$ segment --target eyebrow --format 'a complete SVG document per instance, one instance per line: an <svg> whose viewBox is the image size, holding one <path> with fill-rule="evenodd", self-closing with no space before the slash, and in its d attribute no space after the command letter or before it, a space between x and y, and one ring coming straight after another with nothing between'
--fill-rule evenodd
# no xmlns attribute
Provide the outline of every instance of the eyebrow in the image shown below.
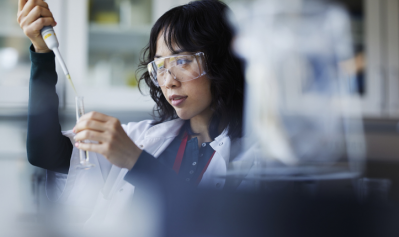
<svg viewBox="0 0 399 237"><path fill-rule="evenodd" d="M188 52L187 51L181 50L175 50L177 51L173 52L173 55L178 54L180 54L184 52ZM154 58L159 58L164 57L166 56L155 55Z"/></svg>

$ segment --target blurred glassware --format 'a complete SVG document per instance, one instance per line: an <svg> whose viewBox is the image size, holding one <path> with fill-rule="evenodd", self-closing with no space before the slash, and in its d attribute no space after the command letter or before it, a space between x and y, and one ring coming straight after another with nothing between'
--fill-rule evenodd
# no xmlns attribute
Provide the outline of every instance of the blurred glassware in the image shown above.
<svg viewBox="0 0 399 237"><path fill-rule="evenodd" d="M361 178L357 180L356 187L358 197L361 202L372 201L387 201L388 199L389 192L391 185L392 181L388 179L366 178Z"/></svg>
<svg viewBox="0 0 399 237"><path fill-rule="evenodd" d="M94 86L102 88L106 88L110 86L111 84L112 74L111 65L106 61L102 60L102 61L97 62L94 68L94 75L93 79L95 79L95 81Z"/></svg>
<svg viewBox="0 0 399 237"><path fill-rule="evenodd" d="M125 71L126 65L125 67L125 62L122 57L121 57L118 55L112 55L109 62L110 63L111 71L111 85L114 86L124 86L127 84L126 81Z"/></svg>
<svg viewBox="0 0 399 237"><path fill-rule="evenodd" d="M9 47L5 47L7 48L0 48L0 68L7 69L13 69L18 63L18 52L15 48Z"/></svg>
<svg viewBox="0 0 399 237"><path fill-rule="evenodd" d="M119 24L120 20L118 5L116 1L100 0L91 0L89 6L89 17L91 22L94 22L98 24L105 25L115 25Z"/></svg>
<svg viewBox="0 0 399 237"><path fill-rule="evenodd" d="M230 5L235 15L230 17L238 33L233 45L237 54L246 60L245 141L243 145L244 151L252 147L259 150L261 157L252 157L248 159L236 158L237 162L252 162L256 165L248 169L249 165L234 165L234 160L228 175L244 176L248 173L247 177L256 180L301 180L344 179L357 177L362 173L365 155L365 146L360 111L359 98L350 91L349 83L353 76L353 70L347 70L351 65L346 60L353 58L349 18L344 9L327 1L317 0L261 0L249 2L241 1ZM343 61L347 62L345 68L340 65Z"/></svg>
<svg viewBox="0 0 399 237"><path fill-rule="evenodd" d="M119 25L124 28L129 28L140 25L146 24L150 24L152 15L151 12L152 5L152 1L146 0L91 0L90 3L90 22L103 25Z"/></svg>

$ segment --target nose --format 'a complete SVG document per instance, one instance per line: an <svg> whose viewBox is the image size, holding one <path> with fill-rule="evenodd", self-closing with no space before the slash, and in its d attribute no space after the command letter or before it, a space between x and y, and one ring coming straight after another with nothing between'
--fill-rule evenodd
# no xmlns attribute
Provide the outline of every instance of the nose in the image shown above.
<svg viewBox="0 0 399 237"><path fill-rule="evenodd" d="M173 74L168 68L165 76L165 87L168 88L174 88L180 86L180 82L179 81L175 79L175 75L173 75Z"/></svg>

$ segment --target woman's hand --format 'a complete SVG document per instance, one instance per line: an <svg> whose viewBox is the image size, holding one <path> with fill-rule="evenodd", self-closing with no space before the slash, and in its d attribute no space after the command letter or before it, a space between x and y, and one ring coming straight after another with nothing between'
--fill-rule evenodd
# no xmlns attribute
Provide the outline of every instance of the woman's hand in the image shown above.
<svg viewBox="0 0 399 237"><path fill-rule="evenodd" d="M46 53L50 51L43 39L40 30L45 26L56 26L57 24L54 19L53 15L50 11L47 3L42 0L19 0L19 4L18 11L17 20L20 26L23 30L25 34L31 41L35 49L35 52L42 53Z"/></svg>
<svg viewBox="0 0 399 237"><path fill-rule="evenodd" d="M140 148L138 148L125 132L118 119L96 112L91 112L86 114L80 118L73 131L77 134L75 137L76 142L75 146L83 150L95 152L103 155L113 164L122 168L132 169L142 151ZM85 140L97 141L99 144L89 143L78 143L78 141L82 141Z"/></svg>

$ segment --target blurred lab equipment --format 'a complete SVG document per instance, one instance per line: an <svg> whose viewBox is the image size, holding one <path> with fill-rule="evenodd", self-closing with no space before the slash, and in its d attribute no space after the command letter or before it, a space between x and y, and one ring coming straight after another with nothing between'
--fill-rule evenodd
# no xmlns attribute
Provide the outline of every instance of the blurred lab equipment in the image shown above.
<svg viewBox="0 0 399 237"><path fill-rule="evenodd" d="M358 198L361 202L372 201L381 201L379 202L387 201L390 188L392 183L391 180L387 179L375 178L362 178L358 179L356 184L357 188L357 192Z"/></svg>
<svg viewBox="0 0 399 237"><path fill-rule="evenodd" d="M18 61L18 51L15 49L11 47L7 47L7 48L0 49L0 68L5 69L5 70L14 68L17 65Z"/></svg>
<svg viewBox="0 0 399 237"><path fill-rule="evenodd" d="M95 1L91 1L89 9L89 14L90 22L96 24L100 25L115 26L119 26L123 28L130 28L142 24L151 24L151 16L150 12L152 7L152 1L144 0L119 0L115 1L101 0L97 0Z"/></svg>
<svg viewBox="0 0 399 237"><path fill-rule="evenodd" d="M245 141L243 145L244 151L256 145L262 156L253 158L253 166L233 165L241 160L239 156L232 163L229 175L244 177L246 172L254 181L267 180L321 180L350 179L360 176L363 170L365 153L365 147L360 114L360 106L357 96L350 92L349 83L352 77L351 72L340 66L341 62L353 57L348 15L343 8L328 1L302 0L291 0L283 1L273 0L242 3L230 4L237 20L232 20L237 30L237 36L233 46L238 54L246 60L246 76Z"/></svg>

